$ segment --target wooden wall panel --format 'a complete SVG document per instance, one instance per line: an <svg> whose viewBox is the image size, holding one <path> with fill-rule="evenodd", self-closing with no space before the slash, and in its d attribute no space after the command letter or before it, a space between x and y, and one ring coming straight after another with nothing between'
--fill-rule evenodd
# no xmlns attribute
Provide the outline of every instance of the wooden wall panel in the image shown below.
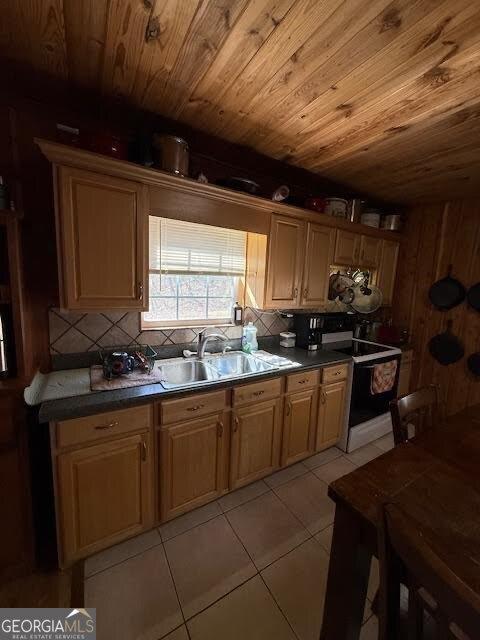
<svg viewBox="0 0 480 640"><path fill-rule="evenodd" d="M42 88L48 81L67 92L78 86L88 88L97 99L106 97L174 119L225 139L349 185L350 189L395 202L415 204L478 194L480 134L464 116L466 111L474 117L480 108L480 3L468 0L207 0L6 0L0 3L0 50L4 72L17 84L22 82L16 69L35 71L33 82ZM443 135L455 122L456 131Z"/></svg>
<svg viewBox="0 0 480 640"><path fill-rule="evenodd" d="M412 387L417 388L432 383L438 384L441 390L442 410L449 415L480 402L480 379L471 375L466 366L466 359L471 352L480 351L480 313L474 311L464 303L447 312L437 311L428 300L428 290L432 283L445 276L449 265L453 264L453 273L467 288L480 280L480 203L475 200L464 200L415 208L410 213L406 231L407 241L402 245L399 263L396 294L393 308L394 322L400 326L409 328L415 353L412 382ZM445 330L448 320L453 320L453 331L464 343L466 356L459 362L449 366L441 366L429 355L428 344L431 337Z"/></svg>

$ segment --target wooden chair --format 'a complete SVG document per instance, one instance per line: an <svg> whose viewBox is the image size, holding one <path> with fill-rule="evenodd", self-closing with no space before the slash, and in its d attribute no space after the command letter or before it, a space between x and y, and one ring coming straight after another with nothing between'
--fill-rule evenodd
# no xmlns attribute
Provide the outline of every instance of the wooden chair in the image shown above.
<svg viewBox="0 0 480 640"><path fill-rule="evenodd" d="M379 640L393 640L400 637L401 622L400 617L400 584L408 584L408 610L406 624L407 636L409 640L418 640L427 636L444 640L477 640L480 632L480 594L474 591L459 578L425 541L415 522L404 513L398 505L390 503L380 507L379 543L378 547L380 567L380 583ZM429 614L428 634L426 633L425 612Z"/></svg>
<svg viewBox="0 0 480 640"><path fill-rule="evenodd" d="M426 429L434 426L438 416L438 387L431 385L399 398L390 402L390 407L393 429L394 441L396 445L408 441L409 437L408 425L413 425L416 435Z"/></svg>

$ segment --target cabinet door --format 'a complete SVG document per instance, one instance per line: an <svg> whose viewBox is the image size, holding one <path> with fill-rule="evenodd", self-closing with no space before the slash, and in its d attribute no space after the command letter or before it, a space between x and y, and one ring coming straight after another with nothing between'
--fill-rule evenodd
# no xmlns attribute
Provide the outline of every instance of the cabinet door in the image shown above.
<svg viewBox="0 0 480 640"><path fill-rule="evenodd" d="M360 240L360 235L351 232L339 229L337 233L335 246L334 261L336 265L341 265L352 266L357 265L359 256Z"/></svg>
<svg viewBox="0 0 480 640"><path fill-rule="evenodd" d="M335 240L336 230L331 228L309 223L307 230L307 247L305 259L301 304L303 306L317 306L326 302L328 297L330 266L334 261Z"/></svg>
<svg viewBox="0 0 480 640"><path fill-rule="evenodd" d="M298 307L300 302L300 293L304 251L305 226L304 222L292 218L288 218L273 214L269 242L266 297L264 305L268 308L286 307L290 308Z"/></svg>
<svg viewBox="0 0 480 640"><path fill-rule="evenodd" d="M57 235L61 259L60 274L62 305L68 309L96 310L104 309L144 310L148 308L147 277L148 244L147 240L148 224L146 187L135 182L68 167L59 167L58 174L60 196L57 213Z"/></svg>
<svg viewBox="0 0 480 640"><path fill-rule="evenodd" d="M226 465L228 445L228 430L224 414L220 413L214 415L163 428L160 433L161 464L160 475L161 515L162 521L170 519L207 502L221 494L226 487Z"/></svg>
<svg viewBox="0 0 480 640"><path fill-rule="evenodd" d="M284 422L282 445L282 455L281 466L289 465L302 459L312 454L315 448L315 438L317 411L318 395L316 388L303 392L289 395L285 397Z"/></svg>
<svg viewBox="0 0 480 640"><path fill-rule="evenodd" d="M57 474L59 505L59 531L62 544L62 566L70 565L73 561L139 533L153 524L152 491L152 450L150 433L142 433L58 455Z"/></svg>
<svg viewBox="0 0 480 640"><path fill-rule="evenodd" d="M382 245L382 251L380 265L377 277L377 285L383 293L383 305L391 305L392 303L396 274L399 249L399 243L392 241L383 240Z"/></svg>
<svg viewBox="0 0 480 640"><path fill-rule="evenodd" d="M321 385L318 416L317 436L316 449L317 451L333 445L339 440L344 427L346 406L346 381L339 382L326 385Z"/></svg>
<svg viewBox="0 0 480 640"><path fill-rule="evenodd" d="M279 467L281 436L281 400L277 399L235 409L233 415L230 478L230 488L234 489L270 474Z"/></svg>
<svg viewBox="0 0 480 640"><path fill-rule="evenodd" d="M373 268L379 268L382 243L380 239L362 235L361 238L360 247L359 266Z"/></svg>

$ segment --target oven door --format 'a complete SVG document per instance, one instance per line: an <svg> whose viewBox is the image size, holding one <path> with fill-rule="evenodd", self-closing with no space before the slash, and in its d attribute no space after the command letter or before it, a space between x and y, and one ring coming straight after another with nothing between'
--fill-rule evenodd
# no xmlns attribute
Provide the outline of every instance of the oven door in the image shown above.
<svg viewBox="0 0 480 640"><path fill-rule="evenodd" d="M398 382L400 369L400 361L401 355L391 355L372 360L355 363L353 371L352 393L350 406L349 423L350 428L368 421L389 412L389 404L391 400L397 397ZM392 389L382 393L372 394L371 389L371 383L374 367L378 364L391 361L397 359L397 369L394 384Z"/></svg>

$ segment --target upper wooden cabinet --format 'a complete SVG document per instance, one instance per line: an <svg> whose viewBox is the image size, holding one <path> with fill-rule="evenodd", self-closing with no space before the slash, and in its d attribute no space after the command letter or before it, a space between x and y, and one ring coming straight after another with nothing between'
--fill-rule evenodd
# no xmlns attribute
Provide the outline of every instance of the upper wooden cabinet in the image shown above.
<svg viewBox="0 0 480 640"><path fill-rule="evenodd" d="M360 246L360 235L356 233L339 229L337 232L335 245L334 258L334 263L337 265L341 265L352 266L357 264L358 262Z"/></svg>
<svg viewBox="0 0 480 640"><path fill-rule="evenodd" d="M336 230L334 228L308 223L305 260L304 266L301 301L301 307L317 306L323 304L327 301L329 284L330 266L333 262L335 247Z"/></svg>
<svg viewBox="0 0 480 640"><path fill-rule="evenodd" d="M148 244L147 240L148 226L147 192L145 186L136 182L70 167L59 166L57 170L57 193L56 204L61 306L66 309L99 310L103 309L144 310L148 308L147 274Z"/></svg>
<svg viewBox="0 0 480 640"><path fill-rule="evenodd" d="M399 250L399 242L383 240L382 244L380 265L377 278L377 286L381 289L383 296L383 305L390 305L392 304Z"/></svg>
<svg viewBox="0 0 480 640"><path fill-rule="evenodd" d="M269 243L265 308L291 308L298 307L300 303L302 272L305 247L305 225L303 221L278 215L272 215Z"/></svg>
<svg viewBox="0 0 480 640"><path fill-rule="evenodd" d="M362 267L373 268L377 268L380 263L380 259L382 243L381 239L363 235L360 238L360 250L358 260L358 265Z"/></svg>

